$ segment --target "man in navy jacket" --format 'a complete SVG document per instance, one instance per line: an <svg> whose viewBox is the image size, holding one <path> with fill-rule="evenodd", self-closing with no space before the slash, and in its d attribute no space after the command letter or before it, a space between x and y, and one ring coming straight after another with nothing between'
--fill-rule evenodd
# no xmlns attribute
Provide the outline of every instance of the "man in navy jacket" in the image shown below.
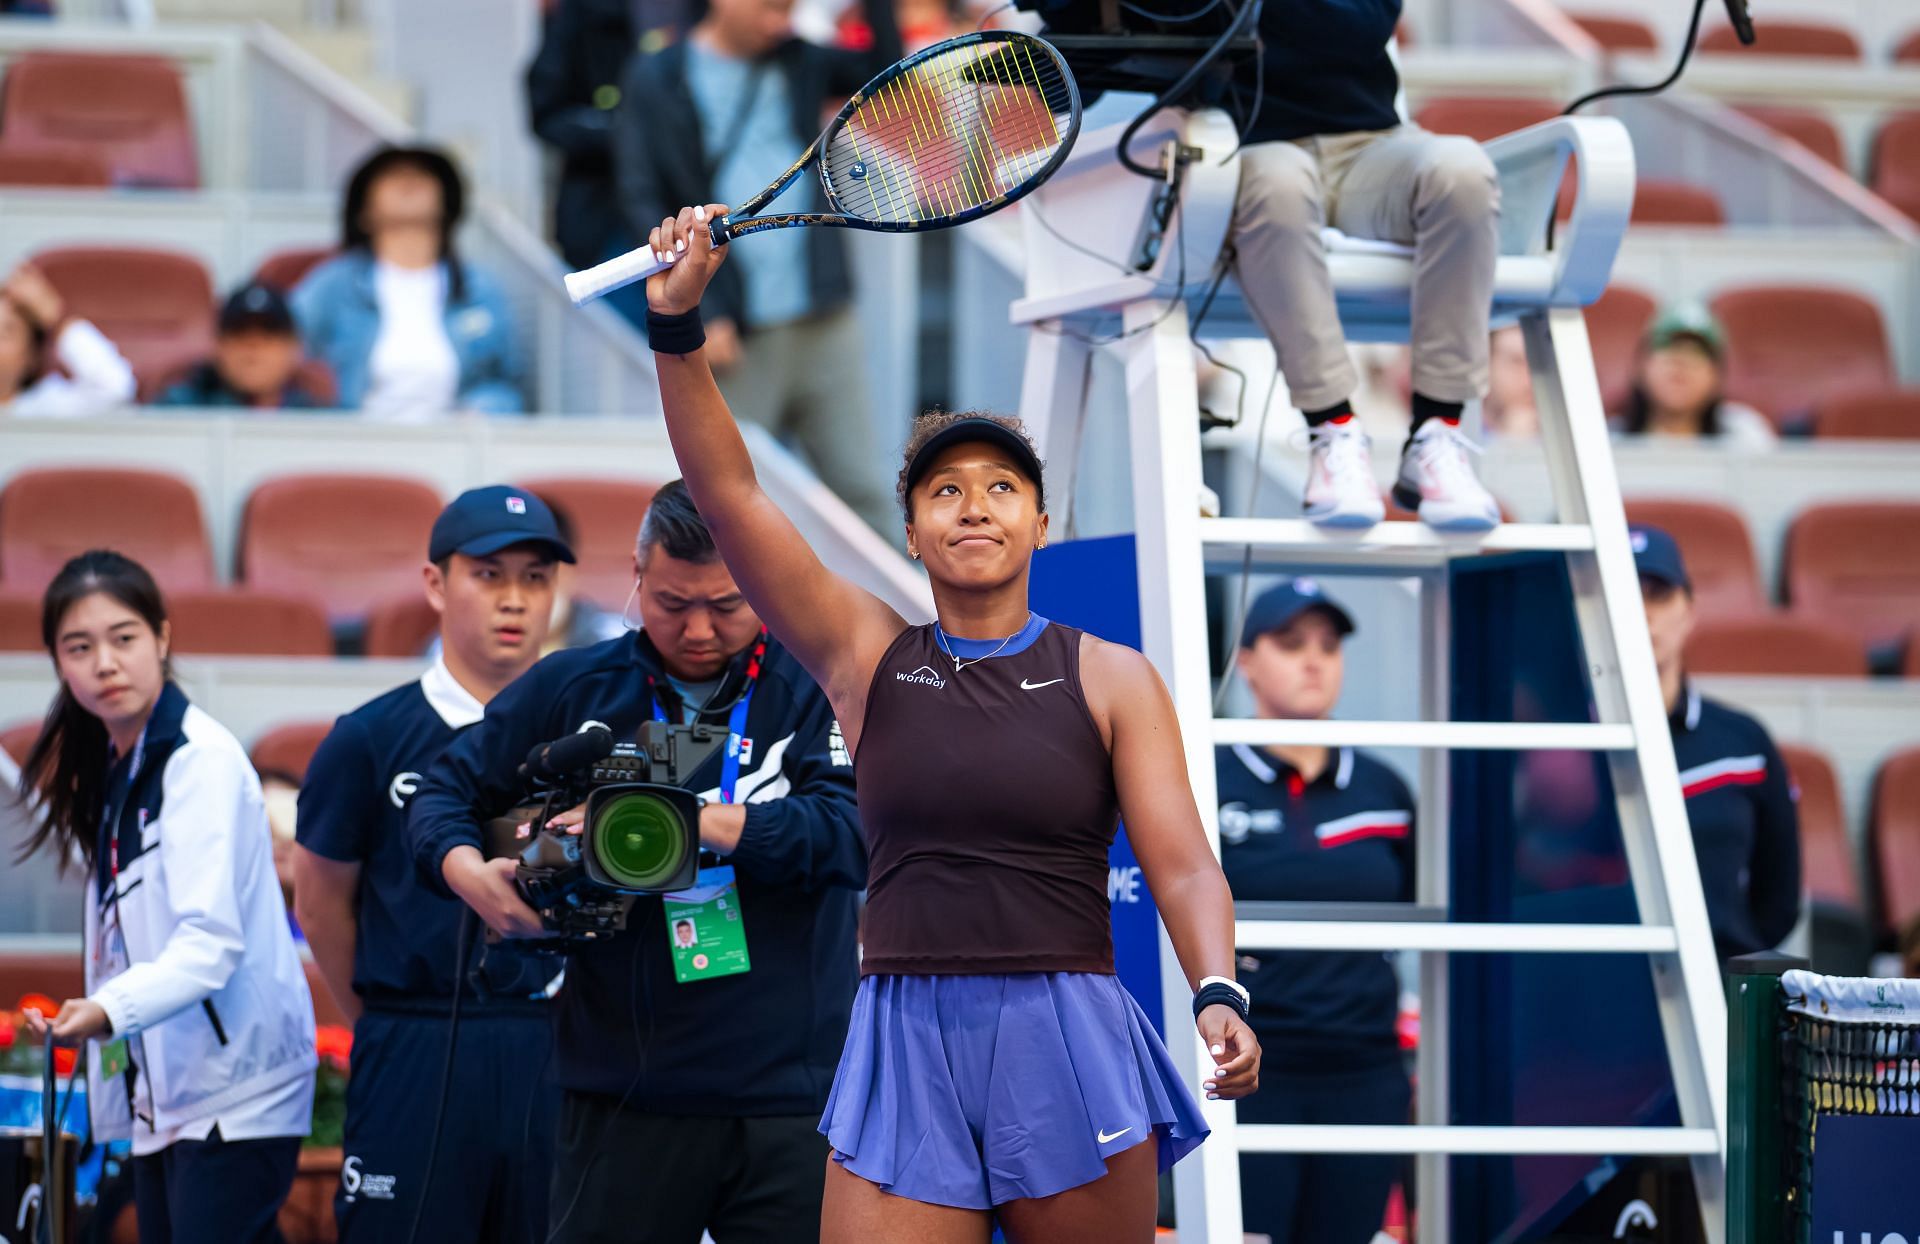
<svg viewBox="0 0 1920 1244"><path fill-rule="evenodd" d="M855 911L867 864L856 818L852 765L826 697L790 654L765 634L718 555L683 485L676 481L657 493L639 536L635 596L644 630L599 645L551 654L490 703L485 719L442 755L414 798L408 831L426 883L461 897L501 934L538 935L540 922L511 885L511 862L480 858L480 823L511 808L524 791L516 770L533 747L598 722L625 740L646 720L705 721L726 728L741 697L749 696L731 801L723 802L723 757L717 752L683 784L709 799L699 820L702 844L734 869L750 965L745 972L680 981L667 913L660 897L639 898L624 933L571 954L557 1003L556 1076L563 1090L551 1209L554 1240L696 1243L704 1232L746 1242L812 1239L817 1231L826 1149L815 1129L833 1079L856 983Z"/></svg>

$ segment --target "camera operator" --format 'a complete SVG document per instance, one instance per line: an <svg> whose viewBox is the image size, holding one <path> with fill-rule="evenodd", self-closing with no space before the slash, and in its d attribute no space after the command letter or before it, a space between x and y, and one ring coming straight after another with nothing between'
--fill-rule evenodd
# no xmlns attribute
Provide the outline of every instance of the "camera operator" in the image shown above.
<svg viewBox="0 0 1920 1244"><path fill-rule="evenodd" d="M1310 427L1312 463L1304 499L1307 518L1330 527L1366 527L1384 517L1367 443L1349 404L1358 380L1346 349L1321 231L1328 224L1353 237L1409 244L1415 249L1412 295L1412 431L1403 449L1394 498L1435 528L1488 530L1499 522L1498 506L1474 474L1458 423L1465 403L1487 392L1491 298L1498 248L1499 187L1492 164L1479 145L1464 137L1436 135L1400 119L1395 105L1399 82L1389 46L1402 10L1401 0L1265 0L1258 21L1264 47L1259 64L1243 66L1237 88L1261 104L1243 130L1242 173L1232 230L1239 279L1250 310L1272 341L1292 397Z"/></svg>
<svg viewBox="0 0 1920 1244"><path fill-rule="evenodd" d="M497 933L538 937L542 923L514 884L515 860L483 858L480 824L510 809L526 791L517 769L532 748L598 723L625 741L647 720L718 725L739 742L736 764L717 750L680 784L706 798L698 819L701 844L737 871L737 914L749 949L744 971L679 979L667 905L655 894L636 899L625 932L572 949L558 1005L556 1070L563 1089L551 1204L552 1240L696 1244L705 1229L731 1244L815 1239L828 1146L816 1130L843 1043L856 981L856 893L866 879L850 761L827 698L749 608L681 481L657 492L638 536L635 595L644 630L594 646L552 654L490 704L485 719L441 756L415 798L408 827L417 865L436 887L461 896Z"/></svg>
<svg viewBox="0 0 1920 1244"><path fill-rule="evenodd" d="M341 1241L403 1241L419 1218L418 1240L523 1242L544 1239L554 1094L544 1066L551 1041L551 1007L545 994L558 962L504 946L482 948L476 928L466 930L467 956L460 959L462 907L420 885L405 834L406 807L427 768L459 734L481 719L485 704L536 661L548 628L558 564L574 559L550 509L529 492L495 485L463 493L438 516L430 535L423 589L440 618L440 656L422 678L383 695L338 720L312 760L300 797L295 862L297 913L332 996L355 1024L344 1136L345 1165L334 1205ZM457 1044L450 1052L448 1027L456 988L464 991Z"/></svg>

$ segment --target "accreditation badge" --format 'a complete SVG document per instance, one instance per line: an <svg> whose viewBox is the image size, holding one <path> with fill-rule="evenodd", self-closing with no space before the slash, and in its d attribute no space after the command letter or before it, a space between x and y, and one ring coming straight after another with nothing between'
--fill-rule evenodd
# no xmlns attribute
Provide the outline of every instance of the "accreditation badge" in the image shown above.
<svg viewBox="0 0 1920 1244"><path fill-rule="evenodd" d="M694 889L665 895L663 903L669 945L678 984L748 972L750 963L734 868L729 865L699 870Z"/></svg>

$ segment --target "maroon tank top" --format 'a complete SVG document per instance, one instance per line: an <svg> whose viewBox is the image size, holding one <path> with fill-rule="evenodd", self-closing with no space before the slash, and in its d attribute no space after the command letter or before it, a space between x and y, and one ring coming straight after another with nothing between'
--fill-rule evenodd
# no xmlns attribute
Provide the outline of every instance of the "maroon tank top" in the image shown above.
<svg viewBox="0 0 1920 1244"><path fill-rule="evenodd" d="M870 859L862 974L1113 973L1107 858L1119 819L1110 755L1086 706L1080 675L1081 631L1049 622L1024 650L955 665L930 625L908 628L882 658L870 688L855 766L859 808Z"/></svg>

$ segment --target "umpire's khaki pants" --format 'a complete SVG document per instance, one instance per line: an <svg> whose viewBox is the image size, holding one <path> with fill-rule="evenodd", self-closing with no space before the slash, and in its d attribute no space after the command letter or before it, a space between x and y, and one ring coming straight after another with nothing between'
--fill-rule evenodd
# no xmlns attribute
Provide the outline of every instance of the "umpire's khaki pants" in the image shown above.
<svg viewBox="0 0 1920 1244"><path fill-rule="evenodd" d="M761 426L806 457L823 482L880 534L903 546L905 524L886 480L883 456L891 446L876 445L864 361L868 345L862 338L854 311L847 308L753 331L744 340L740 364L715 376L734 415Z"/></svg>
<svg viewBox="0 0 1920 1244"><path fill-rule="evenodd" d="M1237 277L1250 309L1273 343L1294 404L1304 411L1327 409L1351 397L1358 381L1346 350L1320 231L1327 223L1353 237L1410 244L1416 251L1412 290L1412 377L1414 392L1439 401L1465 402L1483 395L1487 386L1490 306L1498 244L1499 185L1491 162L1478 144L1464 137L1435 135L1411 124L1387 131L1354 133L1249 145L1241 152L1241 180L1233 224Z"/></svg>

